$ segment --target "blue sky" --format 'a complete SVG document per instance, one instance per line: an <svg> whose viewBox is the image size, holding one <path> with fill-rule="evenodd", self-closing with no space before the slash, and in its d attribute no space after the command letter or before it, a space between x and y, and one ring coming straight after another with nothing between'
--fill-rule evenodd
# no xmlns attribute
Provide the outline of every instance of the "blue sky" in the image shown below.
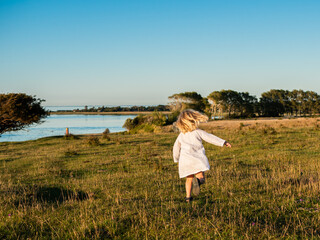
<svg viewBox="0 0 320 240"><path fill-rule="evenodd" d="M142 1L106 0L102 1L58 0L53 1L29 0L0 0L0 92L23 92L45 99L45 105L112 105L135 104L139 105L166 104L171 94L188 91L196 91L205 97L213 91L224 89L248 92L259 97L261 93L273 89L295 89L312 90L320 93L320 1L314 0L297 1L291 0L274 1L240 0L183 1L177 0L149 0Z"/></svg>

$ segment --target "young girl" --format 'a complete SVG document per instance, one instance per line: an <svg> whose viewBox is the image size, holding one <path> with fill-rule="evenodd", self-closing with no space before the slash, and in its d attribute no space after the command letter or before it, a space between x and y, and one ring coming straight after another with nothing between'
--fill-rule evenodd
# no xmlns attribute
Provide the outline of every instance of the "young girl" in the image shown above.
<svg viewBox="0 0 320 240"><path fill-rule="evenodd" d="M226 141L204 131L198 128L199 123L208 121L208 117L194 110L189 109L181 112L176 123L176 125L181 132L174 143L173 154L174 162L179 162L179 174L180 178L186 177L186 201L189 202L192 200L191 193L191 188L194 195L198 195L200 191L200 187L199 186L205 182L204 171L211 169L207 158L205 154L205 150L202 144L202 140L215 145L231 147L231 144Z"/></svg>

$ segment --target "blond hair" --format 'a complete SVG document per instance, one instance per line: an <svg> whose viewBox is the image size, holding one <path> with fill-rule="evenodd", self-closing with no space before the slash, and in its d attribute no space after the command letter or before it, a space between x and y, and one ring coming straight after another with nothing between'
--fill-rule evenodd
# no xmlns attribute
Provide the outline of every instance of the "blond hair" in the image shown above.
<svg viewBox="0 0 320 240"><path fill-rule="evenodd" d="M180 114L176 123L176 125L181 132L183 133L190 132L198 128L200 122L206 122L208 119L209 118L205 115L200 113L200 112L190 109L183 110Z"/></svg>

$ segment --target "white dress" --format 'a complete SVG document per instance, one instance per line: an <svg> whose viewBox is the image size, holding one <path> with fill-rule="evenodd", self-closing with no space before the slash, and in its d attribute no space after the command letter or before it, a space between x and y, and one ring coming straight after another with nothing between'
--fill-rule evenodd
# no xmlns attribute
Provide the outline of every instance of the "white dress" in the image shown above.
<svg viewBox="0 0 320 240"><path fill-rule="evenodd" d="M200 129L193 130L195 131L184 133L180 133L176 140L174 144L173 151L173 156L174 162L179 162L179 173L180 179L197 173L202 171L206 171L210 169L210 166L207 158L205 154L205 150L202 144L202 140L207 142L218 146L222 147L226 141L214 135L208 133Z"/></svg>

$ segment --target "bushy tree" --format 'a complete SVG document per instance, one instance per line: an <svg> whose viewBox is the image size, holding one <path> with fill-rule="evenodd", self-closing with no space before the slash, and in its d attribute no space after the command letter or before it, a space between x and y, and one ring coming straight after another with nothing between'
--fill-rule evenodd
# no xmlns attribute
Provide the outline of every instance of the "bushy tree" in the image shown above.
<svg viewBox="0 0 320 240"><path fill-rule="evenodd" d="M210 106L211 104L210 110L214 116L217 116L218 114L222 116L223 111L224 107L222 93L219 91L215 91L211 93L210 93L208 97L206 98L209 100Z"/></svg>
<svg viewBox="0 0 320 240"><path fill-rule="evenodd" d="M291 114L295 113L296 117L297 116L299 112L300 115L302 111L302 105L304 92L302 90L298 90L294 89L296 90L291 91L289 96L291 104Z"/></svg>
<svg viewBox="0 0 320 240"><path fill-rule="evenodd" d="M218 111L221 116L223 112L227 112L229 117L246 117L253 116L255 112L257 103L257 99L253 96L252 96L247 92L238 92L231 90L222 90L220 91L215 91L209 94L208 98L211 103L211 109L214 115L216 115Z"/></svg>
<svg viewBox="0 0 320 240"><path fill-rule="evenodd" d="M155 111L153 114L143 115L139 115L132 119L128 118L125 122L122 128L126 128L130 133L136 133L141 131L144 132L151 132L155 131L155 129L165 125L171 124L173 122L168 122L169 117L160 112Z"/></svg>
<svg viewBox="0 0 320 240"><path fill-rule="evenodd" d="M318 113L319 113L320 107L320 97L316 92L312 91L306 91L305 94L306 98L305 99L305 113L312 115Z"/></svg>
<svg viewBox="0 0 320 240"><path fill-rule="evenodd" d="M0 94L0 135L5 132L19 130L25 127L35 123L40 123L49 113L40 105L44 100L34 97L36 96L30 96L23 93L9 93L7 94Z"/></svg>
<svg viewBox="0 0 320 240"><path fill-rule="evenodd" d="M247 92L241 92L239 93L240 97L240 106L239 104L240 116L243 117L251 117L255 116L255 113L258 112L259 107L258 105L258 101L256 97L251 95Z"/></svg>
<svg viewBox="0 0 320 240"><path fill-rule="evenodd" d="M204 112L206 108L206 100L199 94L195 92L183 92L185 93L181 93L175 94L169 97L169 100L171 100L170 105L169 103L172 112L179 111L190 108L199 111Z"/></svg>
<svg viewBox="0 0 320 240"><path fill-rule="evenodd" d="M285 107L286 99L284 90L271 89L270 91L262 93L260 100L261 110L263 116L267 116L276 117L284 114L286 110L286 105Z"/></svg>
<svg viewBox="0 0 320 240"><path fill-rule="evenodd" d="M136 117L132 119L130 118L126 119L125 124L124 122L123 128L127 128L125 129L130 130L136 127L137 126L142 124L146 122L146 118L145 115L140 115L136 116Z"/></svg>

